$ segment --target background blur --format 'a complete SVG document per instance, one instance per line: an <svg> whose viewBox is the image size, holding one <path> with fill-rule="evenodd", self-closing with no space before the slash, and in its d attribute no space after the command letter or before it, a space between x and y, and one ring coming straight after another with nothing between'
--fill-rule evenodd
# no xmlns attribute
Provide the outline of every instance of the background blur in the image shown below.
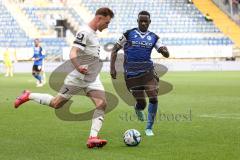
<svg viewBox="0 0 240 160"><path fill-rule="evenodd" d="M33 0L0 0L0 61L3 61L3 52L8 48L15 54L18 62L14 64L15 68L15 72L31 72L31 68L32 62L30 60L33 54L33 38L40 38L42 46L46 52L46 71L50 72L65 60L68 59L69 50L73 40L74 36L80 28L91 20L97 8L105 6L110 7L115 12L115 17L107 30L99 34L101 45L101 58L106 61L104 70L108 71L110 55L110 51L113 45L121 35L125 31L137 26L137 15L139 11L146 10L150 12L152 21L150 26L150 30L158 34L165 45L169 48L171 55L170 59L165 59L154 51L152 55L155 62L164 64L171 70L240 70L240 65L239 61L240 57L240 7L239 0L135 0ZM1 62L0 71L4 73L4 67Z"/></svg>

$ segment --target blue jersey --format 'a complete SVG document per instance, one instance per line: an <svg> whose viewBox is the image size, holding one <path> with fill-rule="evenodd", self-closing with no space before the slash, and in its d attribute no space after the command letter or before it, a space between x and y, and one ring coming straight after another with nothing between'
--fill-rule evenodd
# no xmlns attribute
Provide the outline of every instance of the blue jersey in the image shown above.
<svg viewBox="0 0 240 160"><path fill-rule="evenodd" d="M43 51L42 47L34 47L34 53L33 58L39 58L39 60L34 61L34 65L42 65L43 61L45 57L44 53L43 55Z"/></svg>
<svg viewBox="0 0 240 160"><path fill-rule="evenodd" d="M132 77L137 76L140 74L150 70L153 68L153 61L152 63L151 57L152 49L154 48L158 50L162 45L162 44L160 39L155 33L148 31L144 33L140 32L137 28L133 28L133 29L126 31L122 36L117 43L123 47L124 51L124 70L127 75L127 76Z"/></svg>

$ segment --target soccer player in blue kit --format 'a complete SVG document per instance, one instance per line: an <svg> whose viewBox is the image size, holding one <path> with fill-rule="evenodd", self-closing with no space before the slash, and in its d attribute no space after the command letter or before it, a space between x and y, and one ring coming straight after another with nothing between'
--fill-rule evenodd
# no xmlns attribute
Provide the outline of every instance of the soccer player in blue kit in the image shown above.
<svg viewBox="0 0 240 160"><path fill-rule="evenodd" d="M138 23L138 28L134 28L126 31L114 46L111 55L111 60L110 73L112 78L116 80L117 71L116 73L115 62L117 57L117 53L122 47L124 51L124 74L126 85L128 89L134 97L136 101L135 107L135 111L137 115L139 120L144 121L144 115L143 111L146 106L145 92L149 99L147 124L145 132L147 136L153 136L154 134L152 130L153 123L156 116L158 105L158 87L159 79L154 70L153 63L151 59L151 53L153 48L154 48L165 57L168 58L169 56L169 52L167 48L162 43L159 37L154 33L148 30L149 25L151 21L149 12L145 11L139 12L137 21Z"/></svg>
<svg viewBox="0 0 240 160"><path fill-rule="evenodd" d="M35 39L34 42L34 53L32 59L34 62L32 70L32 75L38 80L37 87L42 87L43 85L42 77L40 73L41 73L43 65L43 63L45 56L44 51L40 44L40 40L39 39Z"/></svg>

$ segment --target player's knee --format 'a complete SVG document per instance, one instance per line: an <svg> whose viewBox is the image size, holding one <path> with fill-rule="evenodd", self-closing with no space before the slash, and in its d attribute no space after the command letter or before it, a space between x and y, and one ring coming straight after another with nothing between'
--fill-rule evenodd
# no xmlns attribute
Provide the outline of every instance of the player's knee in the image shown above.
<svg viewBox="0 0 240 160"><path fill-rule="evenodd" d="M146 106L146 100L144 99L139 99L141 100L137 100L136 109L140 110L144 110Z"/></svg>
<svg viewBox="0 0 240 160"><path fill-rule="evenodd" d="M52 107L56 109L58 109L62 107L64 103L62 103L62 102L55 99L53 99L50 104L51 106Z"/></svg>
<svg viewBox="0 0 240 160"><path fill-rule="evenodd" d="M96 105L96 107L101 109L105 110L106 106L107 108L107 104L106 100L100 100Z"/></svg>
<svg viewBox="0 0 240 160"><path fill-rule="evenodd" d="M158 103L158 98L156 97L151 97L153 98L149 98L149 103L156 104Z"/></svg>
<svg viewBox="0 0 240 160"><path fill-rule="evenodd" d="M52 107L56 109L58 109L62 107L63 105L59 103L53 103Z"/></svg>

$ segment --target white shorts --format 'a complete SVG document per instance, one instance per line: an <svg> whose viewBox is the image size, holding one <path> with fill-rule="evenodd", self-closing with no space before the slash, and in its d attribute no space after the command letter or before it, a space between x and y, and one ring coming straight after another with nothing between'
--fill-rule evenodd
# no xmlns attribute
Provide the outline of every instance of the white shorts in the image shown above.
<svg viewBox="0 0 240 160"><path fill-rule="evenodd" d="M100 80L99 75L97 77L95 81L93 82L87 82L77 77L70 75L68 75L65 80L64 83L64 84L61 88L58 94L59 95L62 97L67 98L65 99L70 99L73 95L77 95L79 92L83 90L85 93L86 94L91 91L95 90L104 91L104 88Z"/></svg>

